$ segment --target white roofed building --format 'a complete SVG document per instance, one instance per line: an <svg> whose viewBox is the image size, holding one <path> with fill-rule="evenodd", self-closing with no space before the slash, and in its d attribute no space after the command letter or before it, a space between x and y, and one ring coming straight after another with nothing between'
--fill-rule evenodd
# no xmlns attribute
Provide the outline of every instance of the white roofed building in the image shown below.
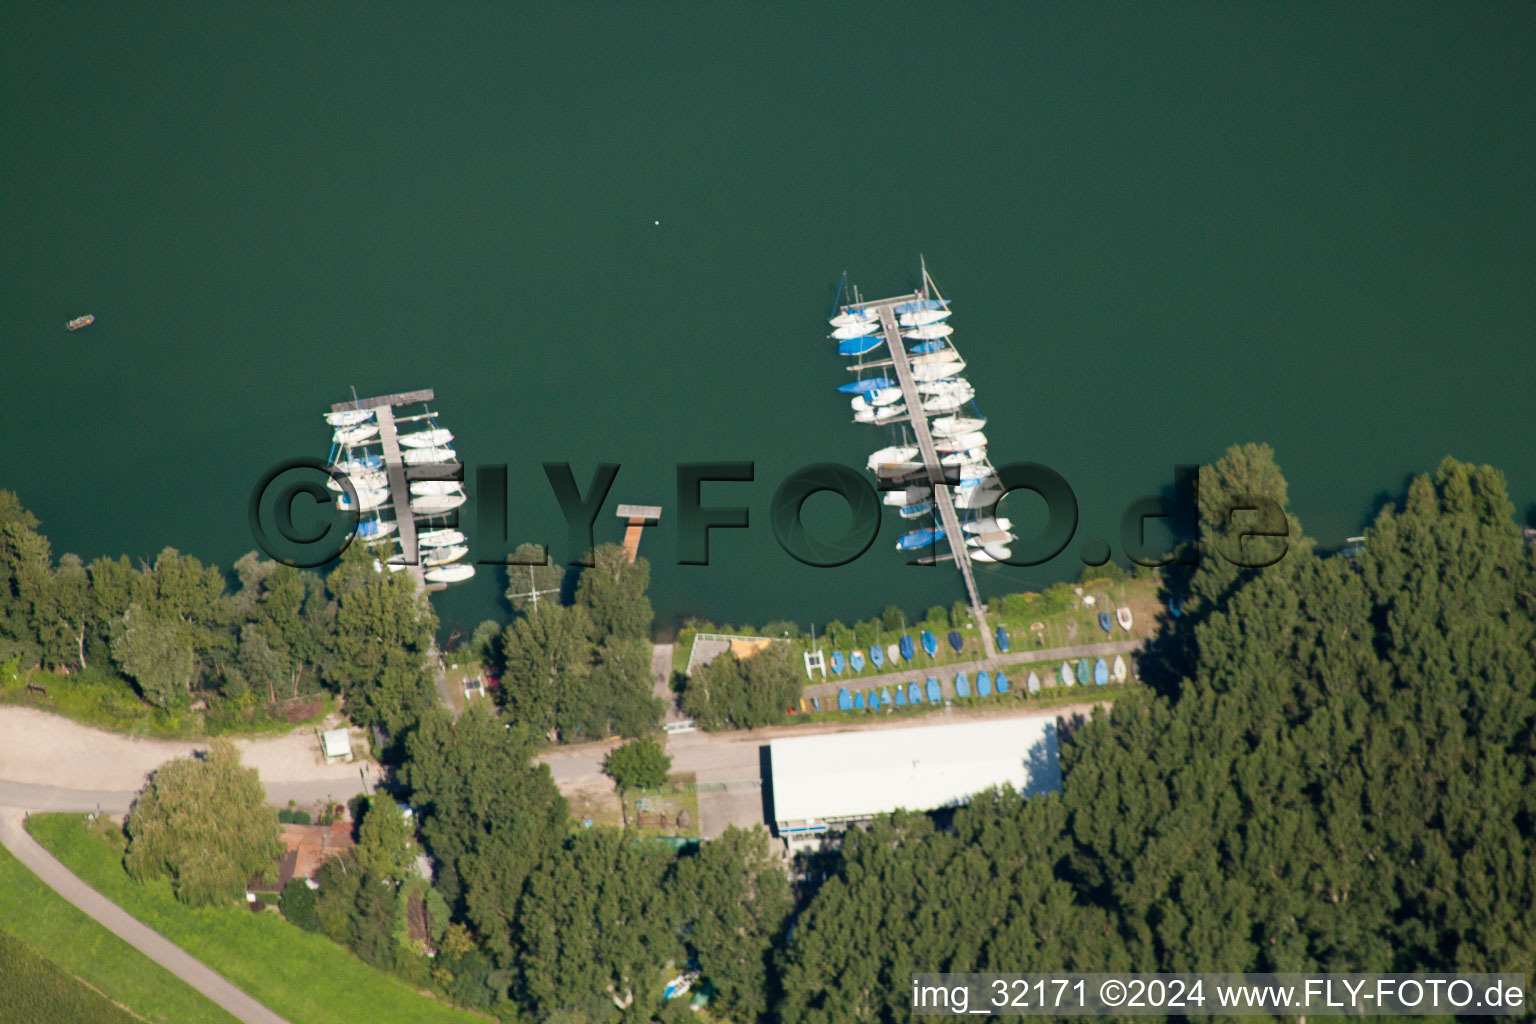
<svg viewBox="0 0 1536 1024"><path fill-rule="evenodd" d="M1025 796L1061 790L1061 777L1054 715L940 725L837 733L772 740L770 746L773 814L779 834L786 839L825 832L829 828L861 821L898 809L924 811L962 805L976 792L994 786L1009 785Z"/></svg>

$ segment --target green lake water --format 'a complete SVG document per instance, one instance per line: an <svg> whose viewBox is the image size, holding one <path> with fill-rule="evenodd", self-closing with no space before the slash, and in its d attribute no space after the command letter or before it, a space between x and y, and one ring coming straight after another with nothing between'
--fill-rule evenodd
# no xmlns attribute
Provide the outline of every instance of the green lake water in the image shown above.
<svg viewBox="0 0 1536 1024"><path fill-rule="evenodd" d="M1530 397L1536 363L1536 7L1529 4L1233 4L529 5L0 3L0 344L4 345L3 486L18 491L60 551L149 557L168 544L224 566L254 546L245 515L251 486L277 460L327 451L320 411L345 397L429 387L466 463L509 465L512 537L563 544L564 527L539 463L568 460L584 487L596 462L622 464L597 536L618 539L615 502L661 503L668 511L644 540L661 621L696 612L733 622L852 620L895 602L912 612L962 595L953 570L909 568L891 546L903 525L892 515L864 558L836 571L805 568L777 548L766 515L773 490L794 468L824 460L858 465L887 439L850 419L824 321L843 270L868 298L912 288L920 252L955 307L956 338L987 414L993 461L1041 461L1069 479L1082 507L1081 537L1115 538L1124 506L1171 483L1174 463L1210 461L1236 441L1274 444L1302 524L1326 546L1359 532L1378 504L1447 454L1503 468L1524 522L1536 497ZM714 533L710 567L674 565L677 462L755 460L757 482L708 486L707 503L750 505L752 529ZM434 600L449 630L502 614L500 573L488 568ZM987 592L1039 587L1080 572L1076 543L1050 565L985 572ZM814 526L836 528L838 505L823 495L806 508ZM62 322L89 311L98 323L71 335Z"/></svg>

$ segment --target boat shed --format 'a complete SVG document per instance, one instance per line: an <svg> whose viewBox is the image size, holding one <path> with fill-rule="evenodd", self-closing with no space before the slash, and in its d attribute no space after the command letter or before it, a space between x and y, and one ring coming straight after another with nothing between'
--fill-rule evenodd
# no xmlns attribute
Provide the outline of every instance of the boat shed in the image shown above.
<svg viewBox="0 0 1536 1024"><path fill-rule="evenodd" d="M879 729L777 739L769 742L773 814L780 837L812 836L901 808L923 811L963 805L975 793L992 786L1009 785L1026 796L1061 790L1061 781L1055 716L1042 716L893 729Z"/></svg>

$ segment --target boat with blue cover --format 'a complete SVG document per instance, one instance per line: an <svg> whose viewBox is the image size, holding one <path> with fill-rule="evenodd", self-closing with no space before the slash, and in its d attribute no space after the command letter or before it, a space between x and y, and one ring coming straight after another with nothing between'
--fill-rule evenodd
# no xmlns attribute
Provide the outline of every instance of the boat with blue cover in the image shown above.
<svg viewBox="0 0 1536 1024"><path fill-rule="evenodd" d="M811 699L813 709L817 712L821 712L821 707L819 701L819 697L813 696Z"/></svg>
<svg viewBox="0 0 1536 1024"><path fill-rule="evenodd" d="M882 688L880 694L880 703L882 707L887 707L892 705L892 696L889 688Z"/></svg>
<svg viewBox="0 0 1536 1024"><path fill-rule="evenodd" d="M999 651L1006 653L1010 648L1010 641L1008 632L1004 626L998 625L996 628L996 641Z"/></svg>
<svg viewBox="0 0 1536 1024"><path fill-rule="evenodd" d="M942 526L926 527L911 531L897 540L895 548L899 551L911 551L930 546L945 537L945 531Z"/></svg>
<svg viewBox="0 0 1536 1024"><path fill-rule="evenodd" d="M977 671L976 678L976 692L978 697L987 697L991 695L993 691L991 675L985 670Z"/></svg>
<svg viewBox="0 0 1536 1024"><path fill-rule="evenodd" d="M1096 659L1093 669L1093 677L1095 685L1101 686L1106 685L1109 679L1109 669L1103 658Z"/></svg>
<svg viewBox="0 0 1536 1024"><path fill-rule="evenodd" d="M891 388L896 383L887 378L880 377L850 382L836 387L839 392L859 395Z"/></svg>
<svg viewBox="0 0 1536 1024"><path fill-rule="evenodd" d="M844 669L845 663L845 659L844 654L840 651L834 651L830 657L830 667L832 672L836 675L840 675Z"/></svg>
<svg viewBox="0 0 1536 1024"><path fill-rule="evenodd" d="M867 701L868 707L872 710L878 708L879 704L878 696L875 690L872 688L867 691Z"/></svg>
<svg viewBox="0 0 1536 1024"><path fill-rule="evenodd" d="M866 699L863 691L856 691L852 700L852 709L856 709L861 710L866 708Z"/></svg>
<svg viewBox="0 0 1536 1024"><path fill-rule="evenodd" d="M838 709L842 711L852 710L852 696L846 688L842 688L838 691L837 698Z"/></svg>
<svg viewBox="0 0 1536 1024"><path fill-rule="evenodd" d="M933 339L935 340L924 341L909 347L909 353L916 355L923 355L939 351L947 347L947 342L941 339Z"/></svg>
<svg viewBox="0 0 1536 1024"><path fill-rule="evenodd" d="M1171 617L1178 618L1183 614L1182 604L1179 598L1175 597L1171 597L1166 604Z"/></svg>
<svg viewBox="0 0 1536 1024"><path fill-rule="evenodd" d="M1000 670L996 675L994 682L995 689L998 694L1004 694L1008 692L1009 686L1009 681L1007 675Z"/></svg>
<svg viewBox="0 0 1536 1024"><path fill-rule="evenodd" d="M963 639L961 634L958 630L953 630L948 633L948 641L954 650L957 652L961 651L963 647Z"/></svg>
<svg viewBox="0 0 1536 1024"><path fill-rule="evenodd" d="M927 700L932 703L941 703L943 699L941 687L939 682L936 678L928 677L926 684L926 688Z"/></svg>
<svg viewBox="0 0 1536 1024"><path fill-rule="evenodd" d="M894 700L894 705L898 707L905 707L907 703L906 692L899 684L895 689Z"/></svg>
<svg viewBox="0 0 1536 1024"><path fill-rule="evenodd" d="M849 654L848 661L851 672L861 672L865 665L865 660L863 654L858 651L854 651Z"/></svg>
<svg viewBox="0 0 1536 1024"><path fill-rule="evenodd" d="M899 653L903 659L909 661L913 659L915 655L915 648L910 635L903 634L900 638L898 645Z"/></svg>
<svg viewBox="0 0 1536 1024"><path fill-rule="evenodd" d="M1083 658L1078 661L1076 671L1077 682L1082 685L1086 685L1090 682L1091 676L1091 665L1087 658Z"/></svg>
<svg viewBox="0 0 1536 1024"><path fill-rule="evenodd" d="M879 668L883 666L885 661L884 653L881 647L877 644L872 646L869 651L869 661L875 668Z"/></svg>
<svg viewBox="0 0 1536 1024"><path fill-rule="evenodd" d="M1040 692L1041 684L1038 674L1034 671L1030 671L1026 685L1028 692L1032 694Z"/></svg>
<svg viewBox="0 0 1536 1024"><path fill-rule="evenodd" d="M931 658L936 657L938 646L935 635L931 631L923 630L920 635L920 639L921 645L926 654Z"/></svg>
<svg viewBox="0 0 1536 1024"><path fill-rule="evenodd" d="M923 702L923 698L921 689L916 681L912 681L908 686L907 691L908 702L911 704L918 704Z"/></svg>
<svg viewBox="0 0 1536 1024"><path fill-rule="evenodd" d="M935 505L930 501L923 501L915 504L904 506L899 510L900 516L905 519L912 519L919 518L932 513Z"/></svg>
<svg viewBox="0 0 1536 1024"><path fill-rule="evenodd" d="M1110 614L1106 611L1102 611L1098 613L1098 622L1101 628L1107 633L1112 631L1114 623Z"/></svg>
<svg viewBox="0 0 1536 1024"><path fill-rule="evenodd" d="M956 696L960 698L968 698L971 694L970 684L966 674L962 672L955 675L954 687Z"/></svg>
<svg viewBox="0 0 1536 1024"><path fill-rule="evenodd" d="M884 344L884 338L877 334L840 341L838 345L838 354L846 356L859 356L874 350Z"/></svg>
<svg viewBox="0 0 1536 1024"><path fill-rule="evenodd" d="M928 310L948 309L948 302L943 300L923 298L902 303L893 307L893 312L898 316Z"/></svg>

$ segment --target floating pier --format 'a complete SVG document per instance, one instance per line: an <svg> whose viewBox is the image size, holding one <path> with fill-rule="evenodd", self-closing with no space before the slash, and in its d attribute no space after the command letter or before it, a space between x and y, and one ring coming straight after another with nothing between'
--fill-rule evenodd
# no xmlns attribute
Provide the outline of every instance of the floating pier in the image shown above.
<svg viewBox="0 0 1536 1024"><path fill-rule="evenodd" d="M929 482L934 503L954 560L963 576L973 616L988 660L995 659L997 652L973 572L966 540L925 415L922 410L922 396L917 389L908 353L897 322L895 306L929 298L923 291L910 294L872 301L860 301L842 306L842 311L853 309L873 309L878 311L881 331L891 358L881 363L894 369L907 407L907 415L900 419L910 423L922 458L923 470Z"/></svg>

